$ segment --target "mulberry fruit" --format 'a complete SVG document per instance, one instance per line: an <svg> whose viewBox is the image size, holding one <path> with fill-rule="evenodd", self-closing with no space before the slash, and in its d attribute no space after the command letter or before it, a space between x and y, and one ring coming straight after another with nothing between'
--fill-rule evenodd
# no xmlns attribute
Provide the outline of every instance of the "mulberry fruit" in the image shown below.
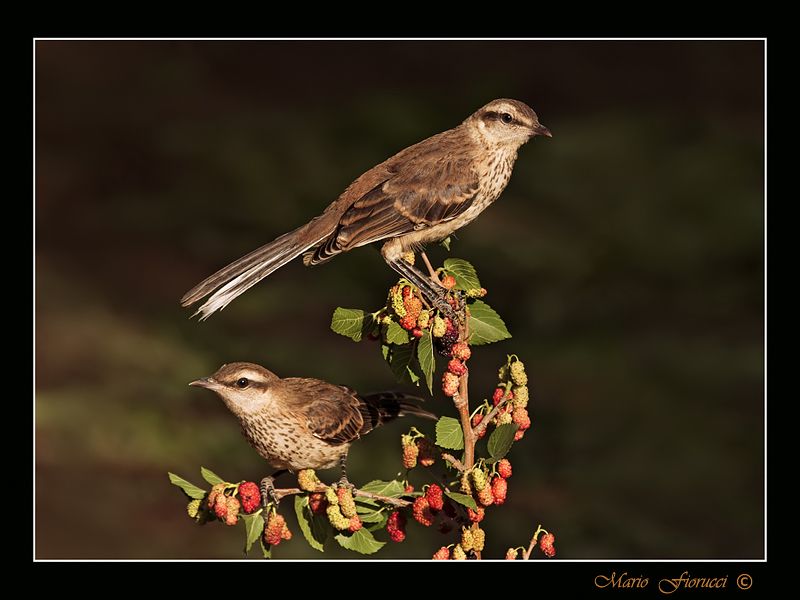
<svg viewBox="0 0 800 600"><path fill-rule="evenodd" d="M413 517L421 524L428 527L433 523L435 517L430 508L429 503L426 497L422 496L416 498L413 504Z"/></svg>
<svg viewBox="0 0 800 600"><path fill-rule="evenodd" d="M488 482L486 474L482 469L478 468L474 468L471 472L472 483L474 484L475 489L479 491L485 488Z"/></svg>
<svg viewBox="0 0 800 600"><path fill-rule="evenodd" d="M491 487L487 485L486 487L481 490L477 492L478 501L484 506L488 506L494 503L494 498Z"/></svg>
<svg viewBox="0 0 800 600"><path fill-rule="evenodd" d="M506 553L505 556L505 560L516 560L518 555L518 550L514 548L509 548Z"/></svg>
<svg viewBox="0 0 800 600"><path fill-rule="evenodd" d="M453 345L451 350L451 354L453 358L458 359L463 361L467 361L471 356L471 350L469 346L466 342L458 342Z"/></svg>
<svg viewBox="0 0 800 600"><path fill-rule="evenodd" d="M454 358L448 362L447 369L449 372L459 377L464 374L467 370L466 366L460 359Z"/></svg>
<svg viewBox="0 0 800 600"><path fill-rule="evenodd" d="M438 315L434 317L431 331L434 338L440 338L444 336L447 330L446 324L444 320Z"/></svg>
<svg viewBox="0 0 800 600"><path fill-rule="evenodd" d="M199 499L192 499L187 505L187 513L189 517L194 519L198 516L201 500Z"/></svg>
<svg viewBox="0 0 800 600"><path fill-rule="evenodd" d="M447 371L443 374L442 381L442 390L445 396L449 397L453 397L458 391L459 383L459 378L451 372Z"/></svg>
<svg viewBox="0 0 800 600"><path fill-rule="evenodd" d="M476 526L472 531L473 550L477 552L483 551L485 543L485 531Z"/></svg>
<svg viewBox="0 0 800 600"><path fill-rule="evenodd" d="M330 503L326 509L326 513L329 521L334 528L340 531L348 530L350 526L351 522L350 518L345 517L342 513L339 506Z"/></svg>
<svg viewBox="0 0 800 600"><path fill-rule="evenodd" d="M472 533L471 529L463 528L461 537L460 546L466 551L472 550L474 547L474 542Z"/></svg>
<svg viewBox="0 0 800 600"><path fill-rule="evenodd" d="M240 503L238 499L234 497L227 497L227 511L225 517L225 523L229 526L233 526L237 524L238 520L238 515L241 507ZM217 504L221 501L218 499Z"/></svg>
<svg viewBox="0 0 800 600"><path fill-rule="evenodd" d="M402 457L403 467L406 469L411 469L416 467L419 453L419 449L413 438L409 434L404 434L401 439L403 456Z"/></svg>
<svg viewBox="0 0 800 600"><path fill-rule="evenodd" d="M503 457L497 464L497 468L498 474L504 479L509 479L512 475L512 466L509 460Z"/></svg>
<svg viewBox="0 0 800 600"><path fill-rule="evenodd" d="M446 289L450 290L454 288L457 284L456 280L454 276L449 274L444 276L442 280L442 284Z"/></svg>
<svg viewBox="0 0 800 600"><path fill-rule="evenodd" d="M529 391L527 386L515 386L512 388L513 396L513 403L515 408L526 408L529 400Z"/></svg>
<svg viewBox="0 0 800 600"><path fill-rule="evenodd" d="M495 477L492 479L491 486L491 490L495 505L502 505L506 501L507 491L507 481L501 477Z"/></svg>
<svg viewBox="0 0 800 600"><path fill-rule="evenodd" d="M239 485L238 490L238 494L241 501L242 508L246 514L249 514L256 510L261 504L261 495L258 485L253 482L246 481Z"/></svg>
<svg viewBox="0 0 800 600"><path fill-rule="evenodd" d="M322 485L314 470L312 469L303 469L298 472L298 486L303 490L312 492Z"/></svg>
<svg viewBox="0 0 800 600"><path fill-rule="evenodd" d="M466 553L460 545L456 545L452 552L452 560L466 560L467 558Z"/></svg>
<svg viewBox="0 0 800 600"><path fill-rule="evenodd" d="M425 493L425 497L428 501L430 508L434 511L438 511L444 509L444 498L442 488L436 484L431 484L427 489Z"/></svg>
<svg viewBox="0 0 800 600"><path fill-rule="evenodd" d="M430 312L426 310L422 310L417 319L417 323L419 328L424 329L428 328L431 322L430 319Z"/></svg>
<svg viewBox="0 0 800 600"><path fill-rule="evenodd" d="M467 514L470 521L474 523L480 523L484 519L485 513L485 509L479 506L476 511L470 508L467 508Z"/></svg>
<svg viewBox="0 0 800 600"><path fill-rule="evenodd" d="M356 516L356 507L351 490L345 486L337 487L336 492L339 504L339 508L344 516L350 519Z"/></svg>
<svg viewBox="0 0 800 600"><path fill-rule="evenodd" d="M285 519L280 515L276 513L272 513L267 521L264 532L264 539L265 543L271 546L279 545L284 537L284 529L287 529Z"/></svg>
<svg viewBox="0 0 800 600"><path fill-rule="evenodd" d="M398 543L403 542L406 536L405 532L406 520L405 514L397 510L389 515L387 522L386 528L391 540Z"/></svg>
<svg viewBox="0 0 800 600"><path fill-rule="evenodd" d="M328 503L325 497L325 494L320 492L317 492L309 494L309 507L312 513L316 515L323 513L327 507Z"/></svg>
<svg viewBox="0 0 800 600"><path fill-rule="evenodd" d="M443 546L434 553L432 559L435 560L450 560L450 552L449 548Z"/></svg>
<svg viewBox="0 0 800 600"><path fill-rule="evenodd" d="M513 422L517 424L519 428L519 430L524 431L530 428L531 422L527 409L523 408L515 408L513 411L512 418Z"/></svg>
<svg viewBox="0 0 800 600"><path fill-rule="evenodd" d="M526 374L524 364L518 360L511 363L510 368L510 375L512 380L515 385L520 386L526 386L528 382L528 379Z"/></svg>

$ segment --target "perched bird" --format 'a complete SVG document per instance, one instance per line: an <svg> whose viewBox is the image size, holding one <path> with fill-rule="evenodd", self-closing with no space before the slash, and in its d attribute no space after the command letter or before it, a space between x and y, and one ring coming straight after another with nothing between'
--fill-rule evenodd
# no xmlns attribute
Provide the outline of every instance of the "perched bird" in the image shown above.
<svg viewBox="0 0 800 600"><path fill-rule="evenodd" d="M358 177L324 212L296 230L283 235L214 273L185 294L181 301L183 306L189 306L210 295L195 313L205 319L276 270L302 254L305 266L323 263L340 253L385 239L381 252L388 265L419 288L431 304L448 313L452 311L444 301L442 288L403 259L403 253L443 239L470 222L499 197L509 181L519 148L535 135L551 137L550 131L540 123L535 112L523 102L510 99L496 99L485 105L456 127L408 147Z"/></svg>
<svg viewBox="0 0 800 600"><path fill-rule="evenodd" d="M278 471L261 482L265 497L271 494L274 479L287 470L294 472L304 469L324 469L340 465L343 483L347 484L346 459L351 443L379 426L400 416L411 415L432 419L437 417L415 404L423 400L416 397L394 392L360 395L351 388L309 378L281 378L260 365L244 362L225 364L212 376L192 381L189 385L207 388L217 393L231 412L239 419L243 434L253 448Z"/></svg>

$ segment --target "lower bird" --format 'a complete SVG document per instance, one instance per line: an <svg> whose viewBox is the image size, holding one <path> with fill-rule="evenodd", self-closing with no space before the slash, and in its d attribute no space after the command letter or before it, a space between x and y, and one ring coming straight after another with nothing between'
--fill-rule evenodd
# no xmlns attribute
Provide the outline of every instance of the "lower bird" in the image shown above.
<svg viewBox="0 0 800 600"><path fill-rule="evenodd" d="M351 443L381 425L401 416L411 415L434 420L435 415L419 407L420 398L395 392L361 395L351 388L311 378L281 378L260 365L244 362L224 364L213 376L192 381L189 385L207 388L218 394L229 410L239 419L243 434L253 448L278 471L262 480L262 498L273 497L275 478L287 471L296 472L303 469L324 469L340 465L342 474L340 483L349 485L346 473L346 460Z"/></svg>

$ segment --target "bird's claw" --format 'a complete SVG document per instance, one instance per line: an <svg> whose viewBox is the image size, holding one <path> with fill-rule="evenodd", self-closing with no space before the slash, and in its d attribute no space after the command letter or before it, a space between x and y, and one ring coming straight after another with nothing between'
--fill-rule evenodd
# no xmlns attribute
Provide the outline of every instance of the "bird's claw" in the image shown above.
<svg viewBox="0 0 800 600"><path fill-rule="evenodd" d="M337 487L343 487L348 489L352 492L356 490L356 486L350 482L346 475L343 475L337 483Z"/></svg>
<svg viewBox="0 0 800 600"><path fill-rule="evenodd" d="M262 508L266 508L270 503L274 503L277 506L280 500L276 495L274 485L275 478L272 476L267 476L262 479L260 485Z"/></svg>

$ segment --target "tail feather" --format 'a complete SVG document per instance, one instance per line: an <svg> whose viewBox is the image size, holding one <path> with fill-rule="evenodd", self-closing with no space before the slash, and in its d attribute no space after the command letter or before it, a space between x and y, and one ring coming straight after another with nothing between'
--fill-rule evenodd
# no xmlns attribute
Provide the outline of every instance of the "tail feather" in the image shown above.
<svg viewBox="0 0 800 600"><path fill-rule="evenodd" d="M420 407L419 404L424 402L423 398L400 392L380 392L361 397L373 411L375 411L378 422L373 427L392 421L398 417L413 416L433 420L439 418L435 414Z"/></svg>
<svg viewBox="0 0 800 600"><path fill-rule="evenodd" d="M315 220L306 225L281 236L221 269L201 282L184 295L181 301L182 306L189 306L211 294L204 304L200 306L193 316L200 314L200 320L205 320L215 312L222 309L237 297L278 269L316 245L329 235L330 231L318 232L319 228L314 228Z"/></svg>

